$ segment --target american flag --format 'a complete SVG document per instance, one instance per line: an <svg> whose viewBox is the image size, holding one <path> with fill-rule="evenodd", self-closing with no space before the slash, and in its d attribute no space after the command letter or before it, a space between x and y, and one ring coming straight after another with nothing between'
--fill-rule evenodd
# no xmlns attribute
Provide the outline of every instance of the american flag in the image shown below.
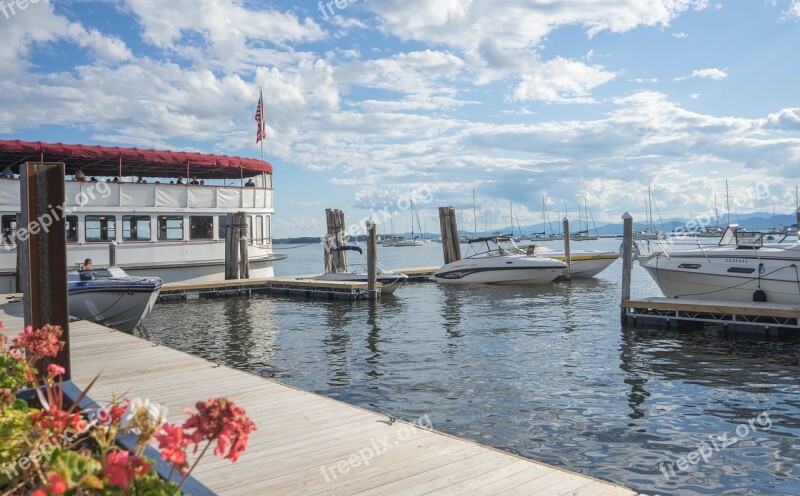
<svg viewBox="0 0 800 496"><path fill-rule="evenodd" d="M258 125L256 143L257 143L266 138L266 131L264 110L263 103L263 94L261 94L259 100L255 116L255 119Z"/></svg>

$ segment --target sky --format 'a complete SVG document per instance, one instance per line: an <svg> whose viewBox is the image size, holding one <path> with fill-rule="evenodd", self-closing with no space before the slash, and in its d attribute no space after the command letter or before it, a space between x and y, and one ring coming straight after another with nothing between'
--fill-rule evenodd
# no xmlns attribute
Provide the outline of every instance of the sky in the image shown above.
<svg viewBox="0 0 800 496"><path fill-rule="evenodd" d="M549 218L577 218L579 205L587 205L595 221L618 222L625 210L642 219L649 187L655 207L663 217L699 217L726 203L725 180L734 211L795 211L795 188L800 181L800 0L334 0L330 1L200 0L0 0L0 138L208 152L259 158L254 115L260 87L264 96L267 130L264 158L274 166L275 208L273 237L324 235L324 208L342 208L351 224L373 215L381 232L412 230L409 198L414 198L422 226L434 233L438 228L437 206L457 207L465 229L473 229L473 189L479 223L496 230L508 225L511 207L520 225L541 223L543 202Z"/></svg>

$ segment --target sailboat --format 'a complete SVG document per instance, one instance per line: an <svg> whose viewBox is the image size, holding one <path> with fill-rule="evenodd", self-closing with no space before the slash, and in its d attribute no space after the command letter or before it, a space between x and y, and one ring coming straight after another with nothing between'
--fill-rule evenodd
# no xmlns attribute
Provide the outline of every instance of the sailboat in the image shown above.
<svg viewBox="0 0 800 496"><path fill-rule="evenodd" d="M664 233L656 231L653 219L652 212L653 203L652 198L651 188L648 186L648 195L645 199L645 210L648 222L646 230L635 232L633 236L634 240L655 240L664 239L665 237Z"/></svg>
<svg viewBox="0 0 800 496"><path fill-rule="evenodd" d="M570 240L576 241L597 240L599 236L589 234L589 218L588 203L586 199L584 199L585 205L586 225L586 229L582 229L577 232L570 235ZM583 227L583 219L581 216L581 207L579 204L579 224L581 228Z"/></svg>
<svg viewBox="0 0 800 496"><path fill-rule="evenodd" d="M410 199L411 221L411 238L397 238L393 240L392 247L407 247L424 246L424 241L417 236L415 236L414 227L415 213L413 199L413 192Z"/></svg>

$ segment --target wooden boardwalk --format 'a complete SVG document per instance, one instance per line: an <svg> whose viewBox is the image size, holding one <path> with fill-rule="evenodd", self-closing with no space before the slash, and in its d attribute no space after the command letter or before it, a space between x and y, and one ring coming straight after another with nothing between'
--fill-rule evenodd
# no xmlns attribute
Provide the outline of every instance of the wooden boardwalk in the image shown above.
<svg viewBox="0 0 800 496"><path fill-rule="evenodd" d="M211 397L225 396L244 407L257 426L247 450L236 464L209 456L199 464L193 476L221 495L370 495L411 494L538 495L635 495L627 489L423 428L430 424L422 419L416 425L400 421L390 423L385 416L217 364L84 321L70 323L73 381L80 386L87 385L98 372L101 376L89 395L102 406L114 394L146 398L166 404L170 409L170 421L181 422L185 417L184 408ZM4 334L15 336L22 328L22 303L5 303L0 306L0 320L5 322Z"/></svg>

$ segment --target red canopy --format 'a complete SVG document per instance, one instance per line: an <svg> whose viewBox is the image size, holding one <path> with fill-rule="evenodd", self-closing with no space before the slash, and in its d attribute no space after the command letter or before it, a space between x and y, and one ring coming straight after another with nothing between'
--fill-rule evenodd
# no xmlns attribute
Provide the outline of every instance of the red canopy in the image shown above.
<svg viewBox="0 0 800 496"><path fill-rule="evenodd" d="M272 173L273 167L267 162L255 159L201 153L164 151L148 149L77 145L57 143L29 142L16 140L0 140L0 166L15 166L27 161L64 162L67 166L68 173L82 167L86 175L118 176L120 164L125 175L152 177L185 177L189 175L204 178L214 178L249 177L264 173Z"/></svg>

